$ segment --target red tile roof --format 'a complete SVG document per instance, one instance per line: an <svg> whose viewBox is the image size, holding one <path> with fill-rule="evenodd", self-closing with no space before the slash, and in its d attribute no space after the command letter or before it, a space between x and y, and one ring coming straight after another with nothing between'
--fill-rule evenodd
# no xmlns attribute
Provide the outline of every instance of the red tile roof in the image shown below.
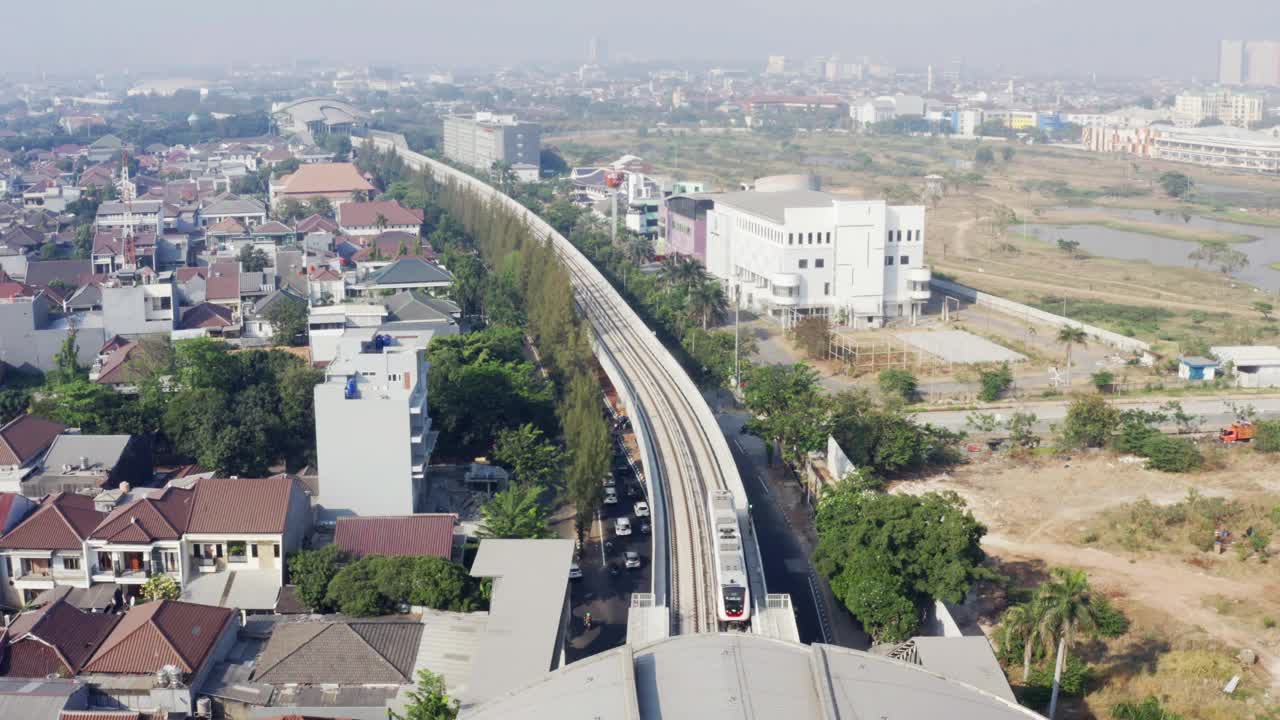
<svg viewBox="0 0 1280 720"><path fill-rule="evenodd" d="M187 530L191 533L284 533L291 500L295 493L303 492L300 484L293 476L281 475L262 479L232 478L209 478L197 481L195 502Z"/></svg>
<svg viewBox="0 0 1280 720"><path fill-rule="evenodd" d="M126 363L130 357L139 346L137 342L127 341L104 353L106 356L95 382L104 385L124 384L138 378L133 377L136 373L129 372Z"/></svg>
<svg viewBox="0 0 1280 720"><path fill-rule="evenodd" d="M390 226L422 225L423 215L421 211L404 207L397 200L352 203L346 203L339 206L337 210L339 225L344 228L359 227L375 227L380 214Z"/></svg>
<svg viewBox="0 0 1280 720"><path fill-rule="evenodd" d="M164 600L152 602L133 607L116 626L85 666L83 671L93 673L144 674L153 673L168 664L175 665L187 674L195 673L204 665L224 629L236 614L233 609Z"/></svg>
<svg viewBox="0 0 1280 720"><path fill-rule="evenodd" d="M328 267L320 267L314 269L310 275L310 280L318 282L330 282L343 280L341 274Z"/></svg>
<svg viewBox="0 0 1280 720"><path fill-rule="evenodd" d="M231 309L226 306L203 302L183 311L180 325L182 329L211 328L224 328L233 325L233 314Z"/></svg>
<svg viewBox="0 0 1280 720"><path fill-rule="evenodd" d="M419 257L429 260L434 260L436 256L429 244L424 243L420 237L403 232L395 231L388 231L368 240L363 247L351 256L351 261L358 263L372 260L375 249L381 258L388 261L400 257L399 253L402 245L406 248L408 257Z"/></svg>
<svg viewBox="0 0 1280 720"><path fill-rule="evenodd" d="M228 217L205 229L207 235L241 235L245 233L245 227L239 222L233 218Z"/></svg>
<svg viewBox="0 0 1280 720"><path fill-rule="evenodd" d="M75 675L113 629L120 618L115 615L85 612L60 599L37 610L20 614L12 622L6 631L7 644L1 675L8 677L41 678L51 675L68 676Z"/></svg>
<svg viewBox="0 0 1280 720"><path fill-rule="evenodd" d="M299 221L296 227L296 231L303 234L314 232L336 232L339 228L335 221L325 216L318 214L314 214Z"/></svg>
<svg viewBox="0 0 1280 720"><path fill-rule="evenodd" d="M10 300L19 297L33 297L35 293L33 289L23 283L14 281L0 282L0 299Z"/></svg>
<svg viewBox="0 0 1280 720"><path fill-rule="evenodd" d="M354 555L433 556L449 559L452 554L454 527L458 516L451 514L422 514L413 516L387 517L341 518L337 520L334 542L343 551Z"/></svg>
<svg viewBox="0 0 1280 720"><path fill-rule="evenodd" d="M77 550L83 549L83 542L107 514L96 510L93 499L87 496L64 493L60 493L45 497L33 513L0 540L0 549Z"/></svg>
<svg viewBox="0 0 1280 720"><path fill-rule="evenodd" d="M376 190L359 172L353 163L316 163L303 165L287 179L283 193L287 195L297 194L366 192Z"/></svg>
<svg viewBox="0 0 1280 720"><path fill-rule="evenodd" d="M204 278L208 278L208 268L204 267L185 267L175 270L175 276L176 280L181 283L186 283L197 277Z"/></svg>
<svg viewBox="0 0 1280 720"><path fill-rule="evenodd" d="M0 428L0 466L24 466L49 447L55 437L67 428L63 424L34 415L24 414L15 418Z"/></svg>
<svg viewBox="0 0 1280 720"><path fill-rule="evenodd" d="M240 268L238 262L220 262L212 265L207 276L206 297L210 300L220 300L227 301L240 299Z"/></svg>
<svg viewBox="0 0 1280 720"><path fill-rule="evenodd" d="M90 538L117 543L129 543L144 544L160 540L179 540L186 530L194 503L195 490L170 486L116 508L93 531Z"/></svg>
<svg viewBox="0 0 1280 720"><path fill-rule="evenodd" d="M277 221L270 221L257 226L253 230L253 234L258 235L270 235L293 234L295 231L291 228Z"/></svg>

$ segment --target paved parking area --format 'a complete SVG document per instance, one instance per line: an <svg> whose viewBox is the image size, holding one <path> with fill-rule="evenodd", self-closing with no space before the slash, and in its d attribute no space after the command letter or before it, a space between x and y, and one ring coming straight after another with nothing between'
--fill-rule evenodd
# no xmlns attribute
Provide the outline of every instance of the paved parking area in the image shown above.
<svg viewBox="0 0 1280 720"><path fill-rule="evenodd" d="M907 343L944 361L964 364L1002 362L1022 362L1027 360L1026 356L978 336L959 330L937 330L939 331L899 332L894 335Z"/></svg>

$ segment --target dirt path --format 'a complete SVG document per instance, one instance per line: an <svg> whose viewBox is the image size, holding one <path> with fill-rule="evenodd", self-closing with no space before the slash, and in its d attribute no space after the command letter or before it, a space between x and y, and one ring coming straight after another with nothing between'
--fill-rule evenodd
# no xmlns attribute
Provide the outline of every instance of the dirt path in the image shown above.
<svg viewBox="0 0 1280 720"><path fill-rule="evenodd" d="M1233 648L1249 648L1258 652L1259 662L1272 677L1272 687L1280 687L1280 657L1258 645L1256 634L1239 629L1238 624L1226 621L1212 608L1203 606L1203 598L1216 595L1238 600L1248 600L1256 596L1257 588L1249 584L1210 575L1156 559L1145 559L1135 563L1126 558L1094 548L1083 548L1057 543L1021 542L996 534L989 534L983 540L984 549L1003 558L1014 557L1040 560L1052 565L1068 565L1086 570L1096 586L1172 615L1200 628Z"/></svg>

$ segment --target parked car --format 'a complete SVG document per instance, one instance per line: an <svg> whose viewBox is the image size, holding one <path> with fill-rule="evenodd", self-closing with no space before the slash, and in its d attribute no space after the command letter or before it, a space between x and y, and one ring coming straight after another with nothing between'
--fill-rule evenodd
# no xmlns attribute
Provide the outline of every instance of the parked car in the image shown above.
<svg viewBox="0 0 1280 720"><path fill-rule="evenodd" d="M641 567L641 558L637 551L627 551L625 554L625 565L627 569L637 569Z"/></svg>
<svg viewBox="0 0 1280 720"><path fill-rule="evenodd" d="M650 511L649 507L645 501L638 501L634 503L633 510L636 517L641 518L650 516Z"/></svg>
<svg viewBox="0 0 1280 720"><path fill-rule="evenodd" d="M615 535L622 536L627 536L633 533L629 518L622 517L615 520Z"/></svg>
<svg viewBox="0 0 1280 720"><path fill-rule="evenodd" d="M608 505L618 504L618 496L615 490L611 487L606 489L604 495L603 502Z"/></svg>
<svg viewBox="0 0 1280 720"><path fill-rule="evenodd" d="M579 565L575 562L576 563L572 563L569 572L569 579L579 579L583 577L583 574Z"/></svg>
<svg viewBox="0 0 1280 720"><path fill-rule="evenodd" d="M608 474L602 479L602 483L604 487L608 488L612 488L616 486L616 482L614 477L612 474Z"/></svg>

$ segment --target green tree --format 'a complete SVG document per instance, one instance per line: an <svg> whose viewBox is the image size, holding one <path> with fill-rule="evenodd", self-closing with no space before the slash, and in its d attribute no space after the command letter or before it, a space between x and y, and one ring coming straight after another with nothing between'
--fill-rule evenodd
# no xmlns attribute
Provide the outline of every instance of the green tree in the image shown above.
<svg viewBox="0 0 1280 720"><path fill-rule="evenodd" d="M483 520L478 536L482 538L526 539L545 539L553 536L549 521L549 510L539 501L544 489L537 485L520 485L512 484L491 498L481 509Z"/></svg>
<svg viewBox="0 0 1280 720"><path fill-rule="evenodd" d="M784 460L793 463L800 463L808 453L822 447L828 434L827 405L819 390L817 371L803 363L789 366L762 366L751 368L747 374L744 392L745 404L753 416L747 423L749 432L776 444Z"/></svg>
<svg viewBox="0 0 1280 720"><path fill-rule="evenodd" d="M1156 697L1150 696L1140 702L1132 701L1124 701L1113 706L1111 712L1115 720L1184 720L1184 716L1164 709Z"/></svg>
<svg viewBox="0 0 1280 720"><path fill-rule="evenodd" d="M326 197L317 197L312 199L307 203L308 211L312 214L316 214L329 217L332 217L334 213L332 202Z"/></svg>
<svg viewBox="0 0 1280 720"><path fill-rule="evenodd" d="M1062 343L1065 349L1066 374L1065 383L1069 389L1071 385L1072 363L1072 351L1075 345L1087 346L1087 334L1083 329L1075 326L1063 326L1057 334L1057 342Z"/></svg>
<svg viewBox="0 0 1280 720"><path fill-rule="evenodd" d="M878 378L878 384L882 393L905 402L911 402L916 399L918 392L918 382L914 374L904 369L898 368L890 368L880 372Z"/></svg>
<svg viewBox="0 0 1280 720"><path fill-rule="evenodd" d="M177 581L172 577L166 574L153 574L140 588L141 595L144 601L167 600L178 600L181 596L181 589Z"/></svg>
<svg viewBox="0 0 1280 720"><path fill-rule="evenodd" d="M1094 372L1090 376L1090 382L1100 392L1104 391L1115 382L1115 375L1108 370L1102 369Z"/></svg>
<svg viewBox="0 0 1280 720"><path fill-rule="evenodd" d="M565 459L562 450L546 438L541 429L530 423L525 423L517 428L500 430L495 441L493 456L497 461L510 469L516 482L526 485L547 488L555 486L563 475Z"/></svg>
<svg viewBox="0 0 1280 720"><path fill-rule="evenodd" d="M814 316L804 318L794 324L789 333L795 342L806 354L811 359L825 360L829 352L832 334L830 320L823 316Z"/></svg>
<svg viewBox="0 0 1280 720"><path fill-rule="evenodd" d="M979 147L975 154L975 162L978 167L989 166L995 162L995 156L993 150L988 146L984 145Z"/></svg>
<svg viewBox="0 0 1280 720"><path fill-rule="evenodd" d="M570 381L569 390L562 413L567 447L571 458L566 477L567 495L574 506L577 526L580 533L586 528L602 494L602 479L609 471L611 444L609 432L601 413L600 389L589 375L578 373Z"/></svg>
<svg viewBox="0 0 1280 720"><path fill-rule="evenodd" d="M728 305L724 292L718 281L709 278L691 286L688 293L687 302L690 315L700 320L702 329L707 330L711 320L717 320L726 313Z"/></svg>
<svg viewBox="0 0 1280 720"><path fill-rule="evenodd" d="M964 436L930 425L920 425L897 409L876 406L864 392L845 392L832 400L829 424L818 428L824 442L828 430L854 465L866 468L874 474L889 477L936 463L941 464L954 461L952 449Z"/></svg>
<svg viewBox="0 0 1280 720"><path fill-rule="evenodd" d="M264 318L270 323L272 330L272 345L284 347L305 343L307 335L308 319L307 307L305 301L300 298L290 296L281 299L270 305L264 314Z"/></svg>
<svg viewBox="0 0 1280 720"><path fill-rule="evenodd" d="M250 244L246 244L241 247L239 254L239 261L243 272L260 272L270 265L270 259L266 252L260 248L256 248Z"/></svg>
<svg viewBox="0 0 1280 720"><path fill-rule="evenodd" d="M1059 249L1068 254L1071 259L1076 259L1079 248L1081 244L1079 240L1069 240L1061 238L1058 238L1056 242Z"/></svg>
<svg viewBox="0 0 1280 720"><path fill-rule="evenodd" d="M1121 414L1098 395L1076 396L1070 403L1061 431L1063 444L1068 447L1104 447L1121 423Z"/></svg>
<svg viewBox="0 0 1280 720"><path fill-rule="evenodd" d="M1203 457L1195 444L1186 439L1169 437L1157 432L1143 443L1141 454L1148 458L1147 468L1174 473L1184 473L1198 470L1203 464Z"/></svg>
<svg viewBox="0 0 1280 720"><path fill-rule="evenodd" d="M1275 306L1271 303L1263 301L1256 301L1251 304L1251 306L1254 310L1260 313L1265 321L1271 321Z"/></svg>
<svg viewBox="0 0 1280 720"><path fill-rule="evenodd" d="M1091 634L1098 625L1098 615L1092 591L1085 572L1077 569L1057 567L1051 571L1051 579L1038 590L1039 627L1046 642L1057 642L1053 688L1048 711L1048 718L1052 720L1055 716L1063 669L1071 646L1077 634Z"/></svg>
<svg viewBox="0 0 1280 720"><path fill-rule="evenodd" d="M1257 451L1270 453L1275 452L1280 452L1280 420L1268 420L1259 422L1255 430L1255 436L1252 444Z"/></svg>
<svg viewBox="0 0 1280 720"><path fill-rule="evenodd" d="M1037 448L1042 440L1035 432L1035 427L1038 419L1035 413L1013 412L1005 423L1010 445L1015 449L1025 451Z"/></svg>
<svg viewBox="0 0 1280 720"><path fill-rule="evenodd" d="M300 550L290 554L287 560L289 583L295 586L298 597L306 607L314 612L323 612L329 607L326 600L329 583L337 573L342 559L341 554L336 545L331 544L315 550Z"/></svg>
<svg viewBox="0 0 1280 720"><path fill-rule="evenodd" d="M982 371L979 376L980 386L979 399L985 402L993 402L1003 396L1013 382L1013 376L1009 365L1006 361L996 368Z"/></svg>
<svg viewBox="0 0 1280 720"><path fill-rule="evenodd" d="M1174 198L1182 198L1188 195L1194 187L1194 182L1190 177L1181 172L1171 171L1163 174L1159 177L1158 182L1164 190L1167 195Z"/></svg>
<svg viewBox="0 0 1280 720"><path fill-rule="evenodd" d="M390 557L370 555L342 567L329 583L324 602L346 614L358 617L392 613L403 606L424 606L434 609L466 612L477 609L482 603L478 584L461 565L435 556L406 557Z"/></svg>
<svg viewBox="0 0 1280 720"><path fill-rule="evenodd" d="M78 378L87 377L85 370L79 365L76 333L72 330L63 341L58 352L53 359L54 368L49 373L47 379L52 384L71 382Z"/></svg>
<svg viewBox="0 0 1280 720"><path fill-rule="evenodd" d="M1007 144L1001 148L1001 154L1002 160L1006 163L1011 162L1015 155L1015 151L1013 147Z"/></svg>
<svg viewBox="0 0 1280 720"><path fill-rule="evenodd" d="M820 497L817 516L818 545L814 555L815 566L830 582L833 591L878 642L900 642L915 633L923 607L935 599L959 603L975 579L984 574L981 568L984 556L979 543L986 529L965 510L963 501L953 493L916 496L860 492L851 487L840 486Z"/></svg>
<svg viewBox="0 0 1280 720"><path fill-rule="evenodd" d="M416 688L408 692L409 700L403 715L388 711L398 720L455 720L458 715L458 704L447 695L444 681L442 677L426 669L419 669Z"/></svg>

